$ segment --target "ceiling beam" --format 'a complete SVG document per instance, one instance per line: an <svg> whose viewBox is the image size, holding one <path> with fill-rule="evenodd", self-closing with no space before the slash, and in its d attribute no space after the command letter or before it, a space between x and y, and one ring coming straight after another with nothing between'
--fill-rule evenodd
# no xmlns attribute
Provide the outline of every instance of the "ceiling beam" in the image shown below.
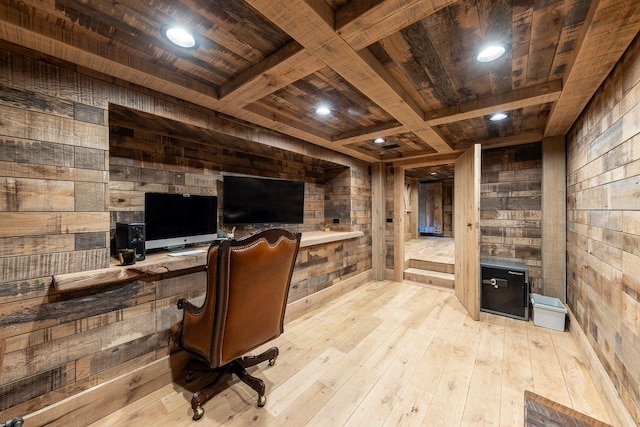
<svg viewBox="0 0 640 427"><path fill-rule="evenodd" d="M342 26L338 32L355 50L359 50L399 30L405 26L424 18L453 3L458 0L415 0L408 2L404 0L360 0L347 4L336 12L336 27ZM246 105L256 101L286 86L319 70L326 65L294 41L243 72L220 88L220 98L224 99L233 96L233 101L241 105Z"/></svg>
<svg viewBox="0 0 640 427"><path fill-rule="evenodd" d="M594 94L619 60L624 52L640 30L640 2L636 0L594 0L589 11L583 27L583 33L578 40L576 52L573 62L569 64L564 83L563 92L553 107L544 132L544 137L566 135L573 124Z"/></svg>
<svg viewBox="0 0 640 427"><path fill-rule="evenodd" d="M435 126L469 119L483 116L502 111L504 112L522 108L554 102L559 98L562 90L562 83L559 79L551 82L523 88L508 92L477 99L472 101L429 113L427 113L426 123L431 126Z"/></svg>
<svg viewBox="0 0 640 427"><path fill-rule="evenodd" d="M249 4L306 48L362 93L404 125L410 127L419 138L439 152L448 152L452 149L443 138L424 122L424 113L368 50L357 52L343 39L334 32L333 12L325 2L317 1L309 3L302 0L246 0Z"/></svg>
<svg viewBox="0 0 640 427"><path fill-rule="evenodd" d="M393 122L365 128L356 131L346 132L332 137L332 142L339 145L343 145L370 140L380 137L386 137L402 133L409 132L406 126Z"/></svg>
<svg viewBox="0 0 640 427"><path fill-rule="evenodd" d="M437 154L423 155L408 159L385 161L384 163L392 163L393 167L414 168L455 163L455 161L463 152L463 150L457 150L443 154Z"/></svg>
<svg viewBox="0 0 640 427"><path fill-rule="evenodd" d="M98 48L89 49L87 43L98 43L71 33L71 37L54 23L33 17L27 21L20 19L19 15L8 9L0 13L0 32L7 35L6 40L87 68L167 94L222 113L229 114L279 132L317 144L368 161L379 161L366 154L354 151L340 143L332 143L326 135L309 129L299 129L292 123L276 123L272 118L243 107L276 91L326 66L320 59L294 41L242 73L219 89L190 79L183 78L135 57L113 45L107 44ZM397 21L406 23L412 9L422 1L411 2L412 6L404 6L402 1L393 0L381 8L375 8L362 19L367 20L376 14L378 21L385 14L391 14L396 20L404 13L405 17ZM440 143L445 151L450 149L439 134L423 124L415 133L431 145ZM404 96L408 100L415 115L423 111L400 89L400 99ZM322 20L333 23L333 10L325 9ZM420 17L433 13L433 8L423 7ZM391 75L386 75L386 81L397 85ZM361 18L356 17L352 22L356 29ZM389 73L380 66L384 75Z"/></svg>
<svg viewBox="0 0 640 427"><path fill-rule="evenodd" d="M316 129L300 129L284 123L278 123L268 117L247 110L229 99L218 100L216 88L196 82L191 79L181 79L175 74L155 66L147 61L135 60L124 51L108 45L95 50L102 53L97 55L83 49L89 41L82 41L73 33L65 35L53 23L45 22L34 17L28 23L13 24L11 12L7 9L0 9L0 33L5 40L100 73L118 78L192 103L208 109L221 112L241 119L323 147L332 149L349 156L368 162L377 162L379 159L338 144L332 144L328 135L321 137Z"/></svg>
<svg viewBox="0 0 640 427"><path fill-rule="evenodd" d="M440 0L436 2L429 0L414 0L407 4L407 0L372 0L352 2L336 11L336 26L340 26L340 20L345 21L343 26L339 30L339 34L349 42L356 51L399 30L405 26L424 18L453 3L458 0ZM241 105L247 105L321 69L326 65L313 56L294 40L259 63L254 65L220 88L220 98L225 99L232 95L235 102Z"/></svg>
<svg viewBox="0 0 640 427"><path fill-rule="evenodd" d="M415 167L428 166L436 164L444 164L453 159L454 160L463 152L465 148L456 149L448 154L421 154L410 156L405 156L400 160L389 159L383 160L383 163L399 163L404 167ZM481 150L541 142L543 138L542 132L534 131L512 136L493 138L482 141L475 141L481 144Z"/></svg>
<svg viewBox="0 0 640 427"><path fill-rule="evenodd" d="M500 137L488 139L481 142L481 150L504 147L534 143L541 142L543 138L543 135L541 131L533 131L512 136L504 137Z"/></svg>
<svg viewBox="0 0 640 427"><path fill-rule="evenodd" d="M335 30L354 50L358 51L416 22L426 18L436 12L457 2L459 0L388 0L384 1L374 0L357 0L349 3L336 12L335 25Z"/></svg>
<svg viewBox="0 0 640 427"><path fill-rule="evenodd" d="M253 66L242 72L234 78L220 87L220 99L229 100L239 106L244 106L254 102L315 72L324 67L325 65L296 42L292 41L276 52Z"/></svg>
<svg viewBox="0 0 640 427"><path fill-rule="evenodd" d="M414 0L407 4L407 0L365 0L348 3L336 12L336 25L339 29L339 34L352 45L353 50L359 50L399 30L405 26L424 18L453 3L458 0L440 0L436 2L429 0ZM312 55L296 42L293 41L261 62L248 69L220 88L220 98L224 99L233 96L233 100L240 105L247 105L321 69L326 65Z"/></svg>

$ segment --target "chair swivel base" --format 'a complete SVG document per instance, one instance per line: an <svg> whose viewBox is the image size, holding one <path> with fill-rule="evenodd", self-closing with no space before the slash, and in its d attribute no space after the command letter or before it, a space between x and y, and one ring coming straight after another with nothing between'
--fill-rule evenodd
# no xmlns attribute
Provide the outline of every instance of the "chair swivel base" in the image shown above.
<svg viewBox="0 0 640 427"><path fill-rule="evenodd" d="M270 367L274 365L279 354L278 347L272 347L259 355L239 357L218 368L212 369L205 363L198 361L190 361L187 367L187 381L192 378L194 372L213 372L217 373L213 381L201 389L195 392L191 400L191 405L194 412L193 419L197 421L203 417L205 409L201 406L219 393L225 389L221 386L234 374L242 381L258 393L257 407L262 407L266 405L265 384L262 379L252 376L247 372L246 368L256 365L268 359Z"/></svg>

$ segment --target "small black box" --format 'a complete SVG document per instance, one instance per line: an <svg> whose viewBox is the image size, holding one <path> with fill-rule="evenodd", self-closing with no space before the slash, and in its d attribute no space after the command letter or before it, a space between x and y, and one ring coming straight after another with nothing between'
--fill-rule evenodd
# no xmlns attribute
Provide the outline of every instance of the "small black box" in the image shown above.
<svg viewBox="0 0 640 427"><path fill-rule="evenodd" d="M529 285L528 268L524 263L499 260L483 260L481 262L481 311L502 315L523 320L529 320Z"/></svg>
<svg viewBox="0 0 640 427"><path fill-rule="evenodd" d="M115 241L116 251L122 249L134 249L136 261L144 260L146 255L145 244L145 223L122 223L118 222L116 225Z"/></svg>

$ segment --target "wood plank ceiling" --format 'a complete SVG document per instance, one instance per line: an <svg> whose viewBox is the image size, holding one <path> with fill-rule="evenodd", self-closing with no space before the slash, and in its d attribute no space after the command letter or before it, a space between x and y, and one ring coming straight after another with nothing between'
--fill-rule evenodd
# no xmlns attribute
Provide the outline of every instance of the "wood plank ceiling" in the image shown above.
<svg viewBox="0 0 640 427"><path fill-rule="evenodd" d="M449 162L470 145L481 142L484 147L536 142L547 136L564 135L640 29L640 2L634 0L155 0L0 0L0 39L66 61L180 98L232 117L371 162L400 162L406 167ZM173 46L160 33L161 26L175 22L194 30L198 38L198 48L186 50ZM497 39L510 47L503 57L491 63L482 64L473 59L483 42ZM327 104L332 113L324 118L314 113L317 104ZM491 122L488 115L499 110L509 114L503 122ZM375 137L385 137L385 144L372 144Z"/></svg>

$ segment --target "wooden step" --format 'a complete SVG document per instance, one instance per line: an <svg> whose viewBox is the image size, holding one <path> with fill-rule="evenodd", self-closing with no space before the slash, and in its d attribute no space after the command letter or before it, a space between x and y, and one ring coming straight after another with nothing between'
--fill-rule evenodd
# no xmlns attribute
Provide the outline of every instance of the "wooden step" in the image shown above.
<svg viewBox="0 0 640 427"><path fill-rule="evenodd" d="M454 284L455 278L454 274L415 268L409 268L404 271L404 278L411 281L438 286L450 289L454 289Z"/></svg>
<svg viewBox="0 0 640 427"><path fill-rule="evenodd" d="M440 272L453 274L455 270L455 265L447 263L410 258L412 259L409 259L408 268L413 268Z"/></svg>

